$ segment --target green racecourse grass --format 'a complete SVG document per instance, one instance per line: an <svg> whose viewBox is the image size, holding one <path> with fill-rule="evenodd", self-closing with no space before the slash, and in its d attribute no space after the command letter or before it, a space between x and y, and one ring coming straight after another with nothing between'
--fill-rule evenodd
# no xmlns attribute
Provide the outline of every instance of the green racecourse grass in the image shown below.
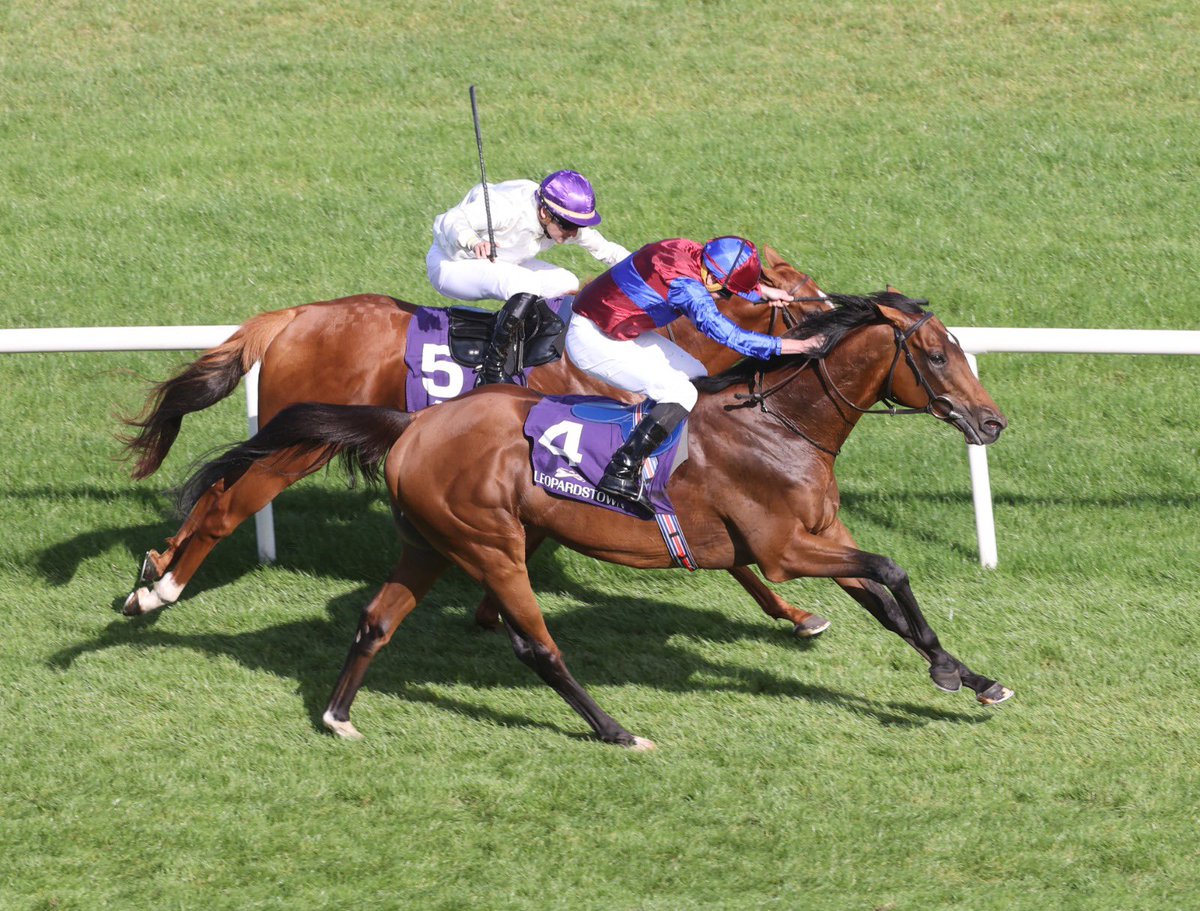
<svg viewBox="0 0 1200 911"><path fill-rule="evenodd" d="M142 553L176 528L166 492L208 448L243 436L239 398L189 421L162 474L136 485L113 460L114 411L137 411L147 379L167 376L184 354L62 354L0 358L0 732L0 908L825 909L1187 909L1200 907L1200 736L1197 362L1184 358L985 356L982 377L1013 423L991 454L1001 567L978 568L963 440L926 418L865 420L839 463L846 521L865 547L897 558L947 646L1018 694L999 712L933 690L919 659L828 583L790 582L781 591L835 620L823 639L801 644L768 622L724 574L635 573L547 547L532 571L548 620L576 675L614 716L661 748L640 756L588 740L582 721L514 659L504 639L471 628L477 589L457 573L443 580L372 667L354 713L366 741L340 743L318 727L358 614L398 551L379 492L347 492L336 476L307 480L278 500L279 564L257 567L249 526L221 546L177 607L134 622L115 615ZM367 290L434 304L422 271L432 215L458 200L475 176L467 85L479 83L490 175L497 179L575 166L597 179L607 234L631 247L664 236L743 232L773 245L831 290L862 293L889 283L923 296L947 324L1199 329L1200 16L1193 2L666 2L524 3L82 2L13 0L0 6L0 327L236 323L256 312ZM563 249L550 257L588 274L595 264Z"/></svg>

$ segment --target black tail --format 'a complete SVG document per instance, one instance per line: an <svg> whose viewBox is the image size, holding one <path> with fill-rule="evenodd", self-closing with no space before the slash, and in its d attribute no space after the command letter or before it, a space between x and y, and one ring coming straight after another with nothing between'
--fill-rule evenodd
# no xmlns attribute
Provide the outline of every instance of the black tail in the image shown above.
<svg viewBox="0 0 1200 911"><path fill-rule="evenodd" d="M332 405L307 403L290 406L282 411L252 438L232 448L217 458L202 465L184 484L179 495L180 507L184 514L189 514L201 495L220 480L227 487L235 482L255 463L272 457L285 450L298 454L320 453L322 463L340 454L353 480L360 473L370 481L378 478L381 465L391 447L412 421L413 414L385 407L353 405Z"/></svg>

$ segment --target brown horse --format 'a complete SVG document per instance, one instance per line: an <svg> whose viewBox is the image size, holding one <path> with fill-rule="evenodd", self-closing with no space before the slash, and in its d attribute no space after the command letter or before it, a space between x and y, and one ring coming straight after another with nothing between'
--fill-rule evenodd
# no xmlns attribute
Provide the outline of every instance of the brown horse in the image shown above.
<svg viewBox="0 0 1200 911"><path fill-rule="evenodd" d="M689 457L671 478L668 490L699 566L716 570L757 563L770 581L829 576L927 661L934 684L947 692L968 685L985 706L1004 702L1012 691L974 672L943 648L921 611L904 570L889 558L859 550L840 518L834 459L862 413L880 401L929 414L956 427L971 444L991 444L1007 422L972 372L961 349L937 318L901 295L884 292L869 298L836 297L837 309L808 317L796 333L826 335L822 359L778 358L764 367L748 361L721 376L696 382L703 392L690 418ZM570 673L544 622L527 574L526 549L547 536L589 556L634 567L668 567L671 563L655 524L549 495L531 482L529 443L521 429L539 394L528 390L490 387L416 415L385 408L300 405L287 409L253 439L211 462L189 482L188 491L232 482L253 464L270 467L277 454L300 450L330 458L337 451L370 476L383 463L394 512L400 518L407 546L389 579L365 610L323 720L339 736L357 737L349 711L371 659L450 564L456 564L484 585L499 603L515 653L583 717L601 740L641 749L654 745L629 733L598 706Z"/></svg>
<svg viewBox="0 0 1200 911"><path fill-rule="evenodd" d="M243 375L256 361L260 361L259 412L263 425L288 405L309 401L405 408L405 338L415 306L382 295L361 295L260 314L244 324L227 340L154 389L141 418L127 422L140 431L126 441L128 451L138 458L132 476L145 479L160 467L179 431L185 415L204 409L232 393ZM292 458L276 472L253 468L235 483L203 494L163 551L148 551L135 589L125 600L124 613L139 615L176 601L214 546L291 484L322 467L327 460L307 455ZM766 587L749 567L736 567L730 571L769 616L790 621L797 636L815 636L830 626L827 619L793 607ZM529 386L548 394L587 393L631 397L583 374L564 359L533 370ZM741 356L682 323L672 334L675 341L703 362L711 375L730 366ZM769 248L764 248L766 280L800 298L819 298L823 294L810 277L790 266ZM744 328L777 334L784 326L770 308L735 298L721 305L728 316ZM475 616L481 626L496 627L499 615L494 603L485 598ZM799 302L791 307L800 316L815 305Z"/></svg>

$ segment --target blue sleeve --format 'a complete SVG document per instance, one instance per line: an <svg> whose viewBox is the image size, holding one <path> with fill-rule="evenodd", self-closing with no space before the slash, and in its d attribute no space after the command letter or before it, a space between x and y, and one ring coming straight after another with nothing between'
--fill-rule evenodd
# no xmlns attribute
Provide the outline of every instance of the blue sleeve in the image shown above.
<svg viewBox="0 0 1200 911"><path fill-rule="evenodd" d="M763 360L779 354L782 342L777 337L745 330L735 324L718 310L711 295L701 282L688 278L677 278L669 286L668 303L680 312L688 316L703 334L743 355Z"/></svg>

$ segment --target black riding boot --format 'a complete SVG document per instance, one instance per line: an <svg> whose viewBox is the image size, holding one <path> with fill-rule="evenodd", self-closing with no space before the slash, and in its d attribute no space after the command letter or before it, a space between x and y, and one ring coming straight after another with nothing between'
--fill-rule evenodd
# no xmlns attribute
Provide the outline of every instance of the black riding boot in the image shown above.
<svg viewBox="0 0 1200 911"><path fill-rule="evenodd" d="M643 496L641 472L644 459L660 446L689 413L681 404L662 403L655 405L634 429L626 440L615 452L598 485L598 489L623 500L640 503L648 508L648 503Z"/></svg>
<svg viewBox="0 0 1200 911"><path fill-rule="evenodd" d="M513 296L506 302L497 315L492 337L487 350L484 354L476 380L476 386L498 383L511 383L512 379L505 372L505 368L518 334L527 314L531 312L539 297L530 293L520 293Z"/></svg>

